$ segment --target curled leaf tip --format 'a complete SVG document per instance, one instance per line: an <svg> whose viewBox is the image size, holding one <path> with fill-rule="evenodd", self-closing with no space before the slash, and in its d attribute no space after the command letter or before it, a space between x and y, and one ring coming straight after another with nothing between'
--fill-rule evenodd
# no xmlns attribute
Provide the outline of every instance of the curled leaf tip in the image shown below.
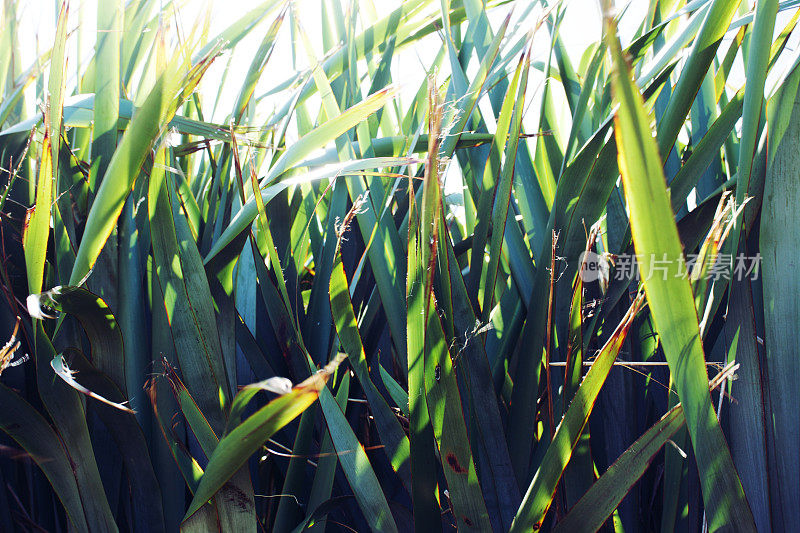
<svg viewBox="0 0 800 533"><path fill-rule="evenodd" d="M41 294L30 294L26 300L26 305L28 313L31 317L42 320L45 319L53 319L57 317L45 311L46 308L49 312L48 306L43 306L41 300Z"/></svg>
<svg viewBox="0 0 800 533"><path fill-rule="evenodd" d="M70 368L67 363L62 354L58 354L51 362L51 366L56 374L66 383L75 390L100 402L122 411L134 414L136 412L125 405L128 401L120 403L114 402L88 389L76 381L74 377L76 371Z"/></svg>
<svg viewBox="0 0 800 533"><path fill-rule="evenodd" d="M259 382L248 385L244 388L255 388L281 395L291 392L293 386L292 382L288 378L277 376L275 376Z"/></svg>

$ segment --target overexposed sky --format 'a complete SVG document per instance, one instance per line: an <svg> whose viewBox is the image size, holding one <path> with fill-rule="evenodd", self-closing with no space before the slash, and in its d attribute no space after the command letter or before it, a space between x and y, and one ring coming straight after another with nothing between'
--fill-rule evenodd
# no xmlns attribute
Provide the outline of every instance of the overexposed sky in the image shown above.
<svg viewBox="0 0 800 533"><path fill-rule="evenodd" d="M277 13L276 9L234 49L233 54L218 58L199 87L208 111L216 95L223 72L230 58L231 71L222 93L222 104L213 117L205 119L224 123L255 50ZM37 53L50 48L55 30L55 15L61 0L19 0L20 32L19 48L24 69L32 64ZM563 0L568 10L559 33L576 68L586 47L600 40L602 24L598 0ZM433 33L414 45L395 52L392 66L394 82L401 87L401 100L405 101L416 92L424 76L424 65L428 65L443 45L441 34ZM68 58L68 92L74 87L77 61L83 64L92 56L96 26L97 0L70 0L69 30L82 27L82 40L79 44L78 33L74 31L69 35ZM205 9L211 9L210 37L216 35L264 0L176 0L182 30L188 30ZM297 51L297 70L304 70L308 63L302 43L292 45L289 24L283 23L275 50L255 92L255 97L262 96L281 82L294 77L291 48ZM322 0L293 0L300 23L311 40L318 58L323 58L321 8ZM362 29L369 22L385 15L400 5L400 0L359 0ZM646 13L648 3L643 0L632 0L625 10L620 29L622 41L628 40ZM512 5L515 16L521 13L533 0L522 0L489 10L490 23L496 29ZM282 106L289 96L288 90L280 94L263 98L258 108L259 116L265 116L274 108ZM550 45L548 33L543 30L534 36L534 60L545 60ZM542 76L532 70L526 107L535 107L541 92ZM737 61L730 81L732 86L743 83L742 61ZM26 102L30 114L36 110L35 91L31 85ZM525 114L525 130L533 131L538 112ZM537 17L528 17L521 27L522 33L531 29ZM779 15L776 32L782 28L791 12L787 11ZM787 65L794 56L794 38L784 59ZM564 99L559 84L553 84L555 99ZM352 0L334 0L340 2L342 12L346 12ZM751 0L743 0L740 13L751 4ZM474 59L467 71L469 76L476 67ZM446 60L441 77L448 75ZM438 9L439 2L433 0L431 9ZM618 9L622 9L626 2L617 0ZM168 4L167 0L161 0L160 6ZM537 6L535 13L541 13L541 7ZM512 26L518 21L512 16Z"/></svg>
<svg viewBox="0 0 800 533"><path fill-rule="evenodd" d="M206 120L226 124L254 53L278 12L275 8L233 51L218 58L205 75L199 87ZM262 124L291 98L293 92L284 90L272 95L269 91L307 69L309 62L302 42L291 43L290 23L284 21L275 48L254 93L258 103L252 126ZM39 53L51 47L61 0L17 0L20 21L19 46L23 69L30 67ZM602 20L598 0L562 0L567 12L560 28L560 36L576 70L581 76L579 65L585 50L601 39ZM392 80L400 89L400 107L404 108L417 92L431 63L443 45L443 34L434 32L410 46L395 51L392 63ZM67 96L74 90L76 75L94 54L97 2L102 0L70 0ZM210 9L209 39L214 37L264 0L173 0L179 6L177 19L183 35ZM318 60L324 59L322 3L338 2L342 13L346 13L353 0L293 0L293 7L300 25L309 37ZM489 19L495 31L511 9L512 16L509 32L518 25L518 38L531 30L544 9L538 4L532 14L520 22L520 15L536 0L519 0L488 10ZM526 132L539 131L539 111L544 80L540 70L530 69L523 126ZM617 8L624 13L619 26L621 40L627 44L647 13L649 1L641 0L616 0ZM359 7L359 32L398 7L403 0L357 0ZM550 94L560 115L550 124L558 141L563 145L569 133L571 119L561 83L552 83ZM798 36L794 35L767 83L768 95L771 87L793 63L798 52ZM533 36L533 61L546 61L550 46L549 33L544 28ZM445 180L446 192L456 194L463 184L458 165L449 165ZM744 82L744 70L741 58L737 58L727 84L729 91L736 91ZM42 104L36 100L35 85L31 83L26 94L27 117L33 115ZM490 132L494 129L494 117L485 98L478 102ZM788 10L779 14L775 34L780 32L795 10ZM222 88L219 108L212 110L226 67L230 69ZM736 18L745 14L755 0L743 0ZM297 138L293 120L287 131L287 143ZM478 67L474 56L467 68L467 78L471 77ZM315 94L308 101L310 111L320 105L319 97ZM439 80L449 75L449 63L444 60ZM432 0L428 8L432 11L439 9L439 1ZM169 0L158 0L159 9L169 4ZM729 42L735 33L730 30L724 40ZM534 147L536 139L528 139L529 149ZM517 61L511 60L508 68L513 69ZM682 28L687 19L685 15L679 24ZM688 141L682 131L679 140ZM729 44L723 43L721 50L726 50Z"/></svg>
<svg viewBox="0 0 800 533"><path fill-rule="evenodd" d="M51 46L56 23L55 17L60 0L25 0L19 2L21 33L20 51L24 68L32 64L38 51L45 50ZM561 35L576 65L587 45L600 39L601 20L597 0L567 0L568 10ZM178 12L184 28L190 28L195 18L206 9L212 10L210 35L216 35L248 11L259 4L261 0L185 0ZM69 36L68 71L73 85L77 60L85 63L93 52L96 21L97 0L70 0L69 29L73 30L80 24L83 29L83 38L78 51L78 35L74 32ZM419 62L429 63L441 45L441 38L435 34L426 39L422 45L396 53L393 68L396 80L412 95L424 75ZM289 25L284 23L277 47L256 92L256 97L293 75L291 59ZM321 58L323 51L321 40L320 0L295 0L296 11L301 14L300 21ZM245 72L253 55L246 53L255 49L275 15L270 15L262 22L259 28L238 45L231 61L232 74ZM200 87L206 96L216 93L222 72L228 60L227 56L218 59ZM379 18L399 6L399 1L383 0L366 0ZM490 10L490 18L495 29L508 11L508 5ZM549 39L543 30L535 41L534 51L541 50L540 56L549 48ZM302 45L296 45L298 66L302 69L307 63ZM231 99L238 89L238 83L226 84ZM633 9L630 20L639 19L642 14ZM341 0L342 10L346 11L350 0ZM32 91L28 100L29 108L34 105ZM215 116L215 120L224 120L224 116ZM521 3L514 11L522 11ZM229 111L230 106L224 106L224 112Z"/></svg>

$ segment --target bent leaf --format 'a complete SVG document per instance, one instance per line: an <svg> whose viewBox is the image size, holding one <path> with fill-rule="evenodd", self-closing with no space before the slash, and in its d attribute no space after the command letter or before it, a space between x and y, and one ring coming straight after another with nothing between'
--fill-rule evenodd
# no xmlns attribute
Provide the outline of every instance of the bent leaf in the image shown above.
<svg viewBox="0 0 800 533"><path fill-rule="evenodd" d="M268 438L299 415L318 398L320 392L329 378L344 358L340 355L324 368L293 388L291 392L275 399L257 411L226 435L215 449L196 490L194 497L184 518L187 519L202 507L237 471L261 446Z"/></svg>

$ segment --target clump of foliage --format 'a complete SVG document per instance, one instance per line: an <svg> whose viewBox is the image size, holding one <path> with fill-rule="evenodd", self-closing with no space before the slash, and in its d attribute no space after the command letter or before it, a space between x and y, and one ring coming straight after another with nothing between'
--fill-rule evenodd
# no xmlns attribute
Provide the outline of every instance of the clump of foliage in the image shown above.
<svg viewBox="0 0 800 533"><path fill-rule="evenodd" d="M11 340L0 352L0 530L65 531L443 530L530 531L792 529L800 498L800 383L793 337L799 320L797 259L800 152L800 56L788 45L800 16L796 1L654 0L622 47L616 25L626 14L603 2L603 37L574 62L562 39L569 2L406 0L381 17L369 1L320 0L323 52L314 49L299 5L267 0L215 37L202 15L194 25L176 24L176 6L150 0L98 1L96 51L86 63L68 55L70 39L89 39L63 1L52 47L26 69L19 62L17 1L4 0L0 50L1 284L5 300L0 325ZM225 71L220 86L235 88L233 102L197 90L204 75L229 54L253 57L247 72ZM435 43L439 47L417 80L395 80L397 59ZM275 78L273 51L282 38L307 65L286 80ZM26 116L30 86L42 106ZM248 34L261 40L253 51L239 46ZM761 267L742 269L744 259L762 257ZM735 87L735 69L745 71L745 82ZM401 95L397 81L420 90Z"/></svg>

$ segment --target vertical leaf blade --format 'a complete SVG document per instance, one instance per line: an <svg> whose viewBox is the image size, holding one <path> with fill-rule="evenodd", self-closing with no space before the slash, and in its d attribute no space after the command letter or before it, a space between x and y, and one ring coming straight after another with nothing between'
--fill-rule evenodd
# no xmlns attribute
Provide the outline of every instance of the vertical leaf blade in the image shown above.
<svg viewBox="0 0 800 533"><path fill-rule="evenodd" d="M680 399L683 405L700 475L709 527L714 530L731 523L748 530L755 530L754 521L716 415L712 406L698 321L689 280L680 273L683 254L663 176L658 148L652 136L640 94L632 82L630 69L623 56L613 21L606 16L606 40L611 51L614 67L612 86L615 101L620 105L615 117L615 135L617 139L619 165L630 215L631 232L648 301Z"/></svg>

